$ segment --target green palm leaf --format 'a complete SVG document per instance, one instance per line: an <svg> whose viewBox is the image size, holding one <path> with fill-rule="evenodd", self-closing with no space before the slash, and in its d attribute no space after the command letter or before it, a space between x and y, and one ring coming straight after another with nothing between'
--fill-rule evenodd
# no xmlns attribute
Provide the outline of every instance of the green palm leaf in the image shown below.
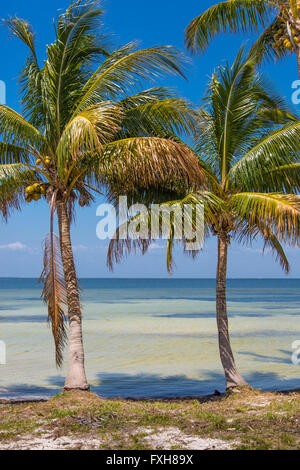
<svg viewBox="0 0 300 470"><path fill-rule="evenodd" d="M57 164L61 170L68 162L68 158L75 160L86 153L101 153L102 145L112 140L114 136L118 133L123 115L122 110L119 106L104 102L93 107L87 108L71 120L65 128L57 147L56 153L57 155Z"/></svg>
<svg viewBox="0 0 300 470"><path fill-rule="evenodd" d="M42 147L45 141L44 137L39 130L32 125L23 117L15 111L8 107L4 105L0 105L0 135L4 142L10 143L23 146L31 145L33 146Z"/></svg>
<svg viewBox="0 0 300 470"><path fill-rule="evenodd" d="M274 234L270 234L269 236L264 236L265 243L264 247L264 251L268 248L272 250L272 252L275 257L276 262L279 262L281 267L286 274L289 274L290 270L290 265L284 250L281 244Z"/></svg>
<svg viewBox="0 0 300 470"><path fill-rule="evenodd" d="M141 81L148 81L152 79L156 79L163 74L168 73L175 73L183 76L181 69L182 62L184 61L184 56L171 47L160 47L141 50L136 50L136 45L131 43L114 52L106 60L90 78L82 90L82 96L79 100L74 111L74 116L86 108L93 105L100 100L116 100L133 91L140 85Z"/></svg>
<svg viewBox="0 0 300 470"><path fill-rule="evenodd" d="M151 135L156 136L161 134L167 136L189 135L195 130L196 114L191 105L191 104L182 99L176 98L166 98L158 100L144 103L127 109L123 124L124 129L127 135L147 136ZM128 100L126 100L126 106L128 106Z"/></svg>
<svg viewBox="0 0 300 470"><path fill-rule="evenodd" d="M0 142L0 164L11 164L15 162L18 163L24 163L28 162L30 153L32 152L30 150L23 147L5 142Z"/></svg>
<svg viewBox="0 0 300 470"><path fill-rule="evenodd" d="M255 189L265 186L272 180L267 178L267 172L275 176L273 170L278 167L282 167L281 176L284 172L284 166L291 163L295 163L298 158L300 149L300 122L298 121L271 132L241 158L236 163L230 170L228 176L228 180L236 187L246 191L250 189ZM298 167L293 168L297 172Z"/></svg>
<svg viewBox="0 0 300 470"><path fill-rule="evenodd" d="M295 245L299 242L300 228L300 196L296 195L275 194L256 193L241 193L233 195L230 199L230 206L237 216L244 219L247 218L249 225L255 227L257 223L257 219L261 221L264 225L270 228L278 240L288 241Z"/></svg>
<svg viewBox="0 0 300 470"><path fill-rule="evenodd" d="M250 31L255 32L259 31L259 26L266 26L270 20L270 14L275 10L271 3L264 0L227 0L219 3L213 6L193 20L187 28L185 34L185 42L188 49L192 52L204 52L212 39L219 34L227 31L233 33Z"/></svg>
<svg viewBox="0 0 300 470"><path fill-rule="evenodd" d="M26 165L18 163L12 163L8 164L4 164L0 165L0 212L6 221L12 209L20 209L20 205L24 200L24 189L30 182L39 180L38 175Z"/></svg>

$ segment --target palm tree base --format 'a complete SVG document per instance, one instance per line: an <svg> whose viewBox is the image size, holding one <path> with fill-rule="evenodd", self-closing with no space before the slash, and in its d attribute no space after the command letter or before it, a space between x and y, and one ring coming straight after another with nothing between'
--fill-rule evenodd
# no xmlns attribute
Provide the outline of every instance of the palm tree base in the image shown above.
<svg viewBox="0 0 300 470"><path fill-rule="evenodd" d="M90 387L89 385L85 387L79 387L81 388L77 387L77 388L66 387L65 386L63 390L67 392L76 392L76 391L80 392L84 391L85 392L90 392Z"/></svg>
<svg viewBox="0 0 300 470"><path fill-rule="evenodd" d="M225 393L225 397L230 396L234 394L252 392L256 390L248 384L245 385L239 385L235 386L227 387Z"/></svg>

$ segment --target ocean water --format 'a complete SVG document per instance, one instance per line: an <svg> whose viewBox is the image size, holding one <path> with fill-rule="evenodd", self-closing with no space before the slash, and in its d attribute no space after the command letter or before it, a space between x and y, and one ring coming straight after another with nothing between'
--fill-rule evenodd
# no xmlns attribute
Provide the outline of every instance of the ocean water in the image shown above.
<svg viewBox="0 0 300 470"><path fill-rule="evenodd" d="M224 390L224 377L218 354L217 334L215 316L215 280L145 279L91 279L81 281L84 322L84 336L88 379L94 392L106 397L140 397L191 396L213 393L215 389ZM300 338L300 280L281 279L275 280L245 280L228 280L228 303L232 344L239 370L252 386L267 390L286 390L300 387L300 366L292 363L292 343ZM58 392L63 385L66 369L59 370L55 367L53 341L46 320L46 309L40 299L41 288L34 279L0 279L0 341L6 342L7 354L7 364L0 366L0 398L9 398L49 397Z"/></svg>

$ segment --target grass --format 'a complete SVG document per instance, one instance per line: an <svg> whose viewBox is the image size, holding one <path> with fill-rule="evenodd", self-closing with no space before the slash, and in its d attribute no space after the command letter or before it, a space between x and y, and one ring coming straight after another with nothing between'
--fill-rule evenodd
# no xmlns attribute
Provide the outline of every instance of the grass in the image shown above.
<svg viewBox="0 0 300 470"><path fill-rule="evenodd" d="M119 400L104 400L91 393L62 393L45 403L11 404L0 405L0 450L2 444L16 443L25 436L29 439L49 435L56 439L60 437L69 437L72 442L93 439L99 440L99 448L119 450L139 450L151 448L151 434L159 434L164 430L176 429L180 435L201 438L219 439L230 444L232 448L245 450L300 449L300 393L295 392L288 394L263 393L246 389L226 397L202 400L141 401ZM177 449L184 448L184 441L169 443L169 449Z"/></svg>

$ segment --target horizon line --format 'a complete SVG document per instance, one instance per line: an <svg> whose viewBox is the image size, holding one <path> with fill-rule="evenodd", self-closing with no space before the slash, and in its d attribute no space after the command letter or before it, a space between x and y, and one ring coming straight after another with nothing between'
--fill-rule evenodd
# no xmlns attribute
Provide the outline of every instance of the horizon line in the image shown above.
<svg viewBox="0 0 300 470"><path fill-rule="evenodd" d="M81 280L216 280L216 277L173 277L175 276L169 277L91 277L79 276L78 279ZM300 280L300 277L291 277L286 277L227 277L227 280ZM0 276L0 280L9 279L18 279L35 280L39 280L39 277L7 276Z"/></svg>

